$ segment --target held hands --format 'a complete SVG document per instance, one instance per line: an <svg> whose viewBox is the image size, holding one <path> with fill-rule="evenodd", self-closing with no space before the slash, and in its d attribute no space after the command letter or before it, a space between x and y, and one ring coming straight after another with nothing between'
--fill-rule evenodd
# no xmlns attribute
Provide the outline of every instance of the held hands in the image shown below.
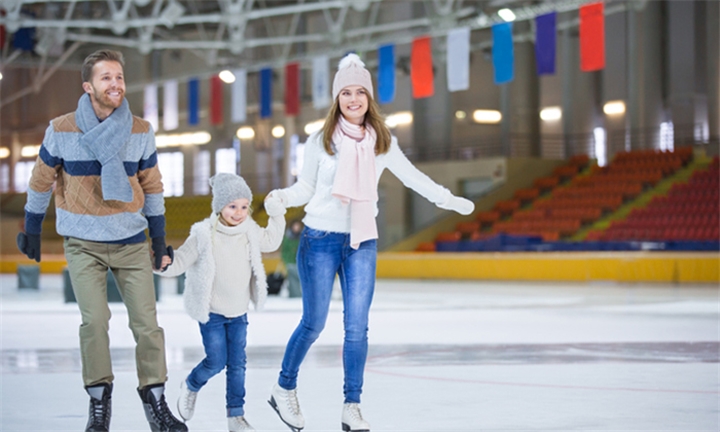
<svg viewBox="0 0 720 432"><path fill-rule="evenodd" d="M277 195L279 194L271 192L266 198L264 202L264 206L267 213L269 217L280 216L286 214L286 209L281 199Z"/></svg>
<svg viewBox="0 0 720 432"><path fill-rule="evenodd" d="M29 258L33 259L37 262L41 262L41 249L40 247L41 243L40 234L28 234L21 232L19 232L16 240L19 250Z"/></svg>
<svg viewBox="0 0 720 432"><path fill-rule="evenodd" d="M438 204L440 208L454 211L462 215L467 215L471 214L475 210L475 206L473 202L467 199L451 195L444 203Z"/></svg>
<svg viewBox="0 0 720 432"><path fill-rule="evenodd" d="M152 244L151 246L153 254L153 269L156 270L165 271L169 265L171 265L174 258L174 252L172 246L166 246L165 239L162 237L152 238Z"/></svg>

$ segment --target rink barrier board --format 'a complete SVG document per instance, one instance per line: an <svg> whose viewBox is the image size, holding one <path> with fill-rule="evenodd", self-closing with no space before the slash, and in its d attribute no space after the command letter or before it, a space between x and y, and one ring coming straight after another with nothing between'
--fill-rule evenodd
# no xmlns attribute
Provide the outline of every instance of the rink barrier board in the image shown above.
<svg viewBox="0 0 720 432"><path fill-rule="evenodd" d="M476 253L428 253L398 252L398 253L378 253L377 278L430 279L561 281L575 282L590 281L704 283L720 283L720 253L614 252ZM45 256L39 265L41 273L61 273L67 264L63 255ZM0 263L0 273L16 273L18 264L38 264L20 256L5 256ZM266 273L276 268L279 258L264 258Z"/></svg>

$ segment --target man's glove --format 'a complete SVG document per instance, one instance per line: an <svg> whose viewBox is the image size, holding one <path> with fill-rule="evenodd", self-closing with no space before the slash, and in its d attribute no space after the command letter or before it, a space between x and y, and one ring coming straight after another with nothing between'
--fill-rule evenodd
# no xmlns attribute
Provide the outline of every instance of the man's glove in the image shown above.
<svg viewBox="0 0 720 432"><path fill-rule="evenodd" d="M165 271L167 267L161 268L162 264L162 259L164 255L168 255L172 261L174 259L174 252L172 246L166 246L164 237L156 237L152 239L152 243L151 247L153 252L154 258L154 268L158 270Z"/></svg>
<svg viewBox="0 0 720 432"><path fill-rule="evenodd" d="M39 234L28 234L20 232L17 237L17 243L19 250L29 258L33 259L37 262L41 262L41 240Z"/></svg>

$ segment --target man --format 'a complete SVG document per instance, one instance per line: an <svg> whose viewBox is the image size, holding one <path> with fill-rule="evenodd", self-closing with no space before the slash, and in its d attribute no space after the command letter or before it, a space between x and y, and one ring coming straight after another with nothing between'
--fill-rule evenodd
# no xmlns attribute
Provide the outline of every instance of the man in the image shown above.
<svg viewBox="0 0 720 432"><path fill-rule="evenodd" d="M174 432L187 431L185 424L176 419L167 406L164 394L164 384L167 379L163 329L158 326L151 262L144 229L149 229L155 268L161 268L163 255L172 255L172 249L166 246L163 189L152 128L149 123L131 114L125 95L122 53L101 49L88 56L82 67L83 94L79 100L77 110L52 120L46 132L30 181L25 209L25 233L19 233L17 240L19 249L30 258L40 262L40 238L42 223L55 183L56 229L64 238L64 248L73 289L83 319L79 330L83 381L90 398L89 416L86 432L109 431L113 382L108 332L110 315L107 301L106 280L108 268L113 272L129 316L130 327L136 342L136 364L139 383L138 391L152 431Z"/></svg>

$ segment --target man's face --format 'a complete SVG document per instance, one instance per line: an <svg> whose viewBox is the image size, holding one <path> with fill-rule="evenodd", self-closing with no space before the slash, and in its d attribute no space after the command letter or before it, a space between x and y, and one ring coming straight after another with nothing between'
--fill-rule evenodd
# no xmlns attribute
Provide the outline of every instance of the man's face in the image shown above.
<svg viewBox="0 0 720 432"><path fill-rule="evenodd" d="M83 90L90 95L93 107L98 115L98 117L104 118L111 114L113 110L117 108L121 105L124 98L125 90L125 84L122 65L114 61L100 61L93 66L93 71L90 81L83 83Z"/></svg>

